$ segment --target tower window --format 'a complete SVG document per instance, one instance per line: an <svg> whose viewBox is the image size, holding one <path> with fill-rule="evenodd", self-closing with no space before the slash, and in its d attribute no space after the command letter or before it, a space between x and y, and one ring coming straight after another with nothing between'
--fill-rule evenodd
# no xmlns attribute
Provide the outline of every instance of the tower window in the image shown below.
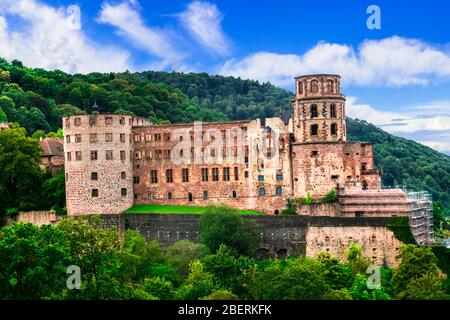
<svg viewBox="0 0 450 320"><path fill-rule="evenodd" d="M203 191L203 200L207 200L209 198L208 191L204 190L206 191Z"/></svg>
<svg viewBox="0 0 450 320"><path fill-rule="evenodd" d="M123 197L127 196L127 189L125 188L121 188L121 196Z"/></svg>
<svg viewBox="0 0 450 320"><path fill-rule="evenodd" d="M172 200L172 192L168 192L167 197L168 200Z"/></svg>
<svg viewBox="0 0 450 320"><path fill-rule="evenodd" d="M133 183L135 184L139 184L140 182L140 178L138 176L134 176L136 177L133 177Z"/></svg>
<svg viewBox="0 0 450 320"><path fill-rule="evenodd" d="M282 196L282 188L283 187L280 186L276 187L276 196Z"/></svg>
<svg viewBox="0 0 450 320"><path fill-rule="evenodd" d="M91 192L91 196L94 197L98 197L98 189L92 189Z"/></svg>
<svg viewBox="0 0 450 320"><path fill-rule="evenodd" d="M219 179L219 169L217 168L212 168L212 180L214 181L218 181Z"/></svg>
<svg viewBox="0 0 450 320"><path fill-rule="evenodd" d="M318 156L318 151L317 150L313 150L311 153L311 155L312 157L317 156Z"/></svg>
<svg viewBox="0 0 450 320"><path fill-rule="evenodd" d="M76 134L75 137L75 142L78 143L82 142L81 134Z"/></svg>
<svg viewBox="0 0 450 320"><path fill-rule="evenodd" d="M311 92L314 93L318 93L318 84L317 80L312 80L311 83Z"/></svg>
<svg viewBox="0 0 450 320"><path fill-rule="evenodd" d="M173 181L173 170L171 169L167 169L166 172L166 182L168 183L172 183Z"/></svg>
<svg viewBox="0 0 450 320"><path fill-rule="evenodd" d="M234 167L234 178L236 181L239 180L239 169L238 167Z"/></svg>
<svg viewBox="0 0 450 320"><path fill-rule="evenodd" d="M334 123L332 124L331 125L331 135L336 135L337 133L337 125L338 124Z"/></svg>
<svg viewBox="0 0 450 320"><path fill-rule="evenodd" d="M188 201L191 202L193 201L193 195L190 191L188 194Z"/></svg>
<svg viewBox="0 0 450 320"><path fill-rule="evenodd" d="M126 172L121 172L121 179L124 180L126 179Z"/></svg>
<svg viewBox="0 0 450 320"><path fill-rule="evenodd" d="M106 160L113 160L113 150L106 150Z"/></svg>
<svg viewBox="0 0 450 320"><path fill-rule="evenodd" d="M183 169L182 170L182 182L189 182L189 170L185 168ZM191 199L190 201L192 201Z"/></svg>
<svg viewBox="0 0 450 320"><path fill-rule="evenodd" d="M330 117L332 118L336 118L336 106L335 104L331 104L330 107Z"/></svg>
<svg viewBox="0 0 450 320"><path fill-rule="evenodd" d="M264 181L264 175L259 175L258 177L258 181Z"/></svg>
<svg viewBox="0 0 450 320"><path fill-rule="evenodd" d="M266 195L266 191L265 188L259 188L259 196L262 197Z"/></svg>
<svg viewBox="0 0 450 320"><path fill-rule="evenodd" d="M125 150L121 150L120 153L120 158L122 161L126 160L126 154Z"/></svg>
<svg viewBox="0 0 450 320"><path fill-rule="evenodd" d="M311 135L313 136L317 136L318 134L318 126L317 124L313 124L312 126L311 124Z"/></svg>
<svg viewBox="0 0 450 320"><path fill-rule="evenodd" d="M113 134L111 133L105 133L105 142L112 142L113 140Z"/></svg>
<svg viewBox="0 0 450 320"><path fill-rule="evenodd" d="M203 168L201 169L202 181L208 181L208 168Z"/></svg>
<svg viewBox="0 0 450 320"><path fill-rule="evenodd" d="M237 193L234 189L232 192L232 198L237 198Z"/></svg>
<svg viewBox="0 0 450 320"><path fill-rule="evenodd" d="M299 95L303 94L303 84L300 80L298 83L298 94L301 94Z"/></svg>
<svg viewBox="0 0 450 320"><path fill-rule="evenodd" d="M72 156L71 152L67 152L67 161L71 161L72 160Z"/></svg>
<svg viewBox="0 0 450 320"><path fill-rule="evenodd" d="M333 91L333 81L331 80L327 80L326 85L326 92L329 93L333 93L334 89Z"/></svg>
<svg viewBox="0 0 450 320"><path fill-rule="evenodd" d="M91 180L98 180L98 173L96 172L91 172Z"/></svg>
<svg viewBox="0 0 450 320"><path fill-rule="evenodd" d="M76 151L75 154L76 161L81 161L82 159L82 152L80 151Z"/></svg>
<svg viewBox="0 0 450 320"><path fill-rule="evenodd" d="M151 170L151 174L150 175L151 179L151 183L158 183L158 181L157 170Z"/></svg>
<svg viewBox="0 0 450 320"><path fill-rule="evenodd" d="M311 119L312 118L318 117L318 112L317 105L313 104L312 104L310 108L311 115Z"/></svg>
<svg viewBox="0 0 450 320"><path fill-rule="evenodd" d="M230 179L230 169L229 167L225 167L224 169L223 167L223 181L229 181Z"/></svg>

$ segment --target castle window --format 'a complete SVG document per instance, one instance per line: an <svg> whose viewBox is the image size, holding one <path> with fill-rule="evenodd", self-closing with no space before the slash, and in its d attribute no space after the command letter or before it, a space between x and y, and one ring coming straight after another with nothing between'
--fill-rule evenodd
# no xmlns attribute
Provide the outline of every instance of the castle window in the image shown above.
<svg viewBox="0 0 450 320"><path fill-rule="evenodd" d="M168 192L167 194L167 198L168 200L172 200L172 192Z"/></svg>
<svg viewBox="0 0 450 320"><path fill-rule="evenodd" d="M135 154L135 158L136 160L140 160L141 159L141 155L142 155L141 151L136 151Z"/></svg>
<svg viewBox="0 0 450 320"><path fill-rule="evenodd" d="M210 151L210 153L211 157L215 157L216 155L216 149L214 148L213 147Z"/></svg>
<svg viewBox="0 0 450 320"><path fill-rule="evenodd" d="M313 136L317 136L318 134L318 126L317 124L313 124L312 126L311 124L311 135Z"/></svg>
<svg viewBox="0 0 450 320"><path fill-rule="evenodd" d="M278 181L282 181L283 179L283 175L281 174L277 174L276 177L277 182Z"/></svg>
<svg viewBox="0 0 450 320"><path fill-rule="evenodd" d="M318 156L318 151L317 150L313 150L311 153L312 158L313 157Z"/></svg>
<svg viewBox="0 0 450 320"><path fill-rule="evenodd" d="M311 83L311 93L318 93L318 84L317 80L312 80Z"/></svg>
<svg viewBox="0 0 450 320"><path fill-rule="evenodd" d="M95 133L91 133L90 136L90 142L92 143L96 143L98 141L97 134Z"/></svg>
<svg viewBox="0 0 450 320"><path fill-rule="evenodd" d="M239 169L238 167L234 167L234 180L237 180L235 181L239 180Z"/></svg>
<svg viewBox="0 0 450 320"><path fill-rule="evenodd" d="M336 135L337 133L337 125L336 123L332 123L331 126L331 135Z"/></svg>
<svg viewBox="0 0 450 320"><path fill-rule="evenodd" d="M66 135L66 143L70 143L71 141L71 140L70 137L71 139L70 135Z"/></svg>
<svg viewBox="0 0 450 320"><path fill-rule="evenodd" d="M208 181L208 168L203 168L201 169L202 181Z"/></svg>
<svg viewBox="0 0 450 320"><path fill-rule="evenodd" d="M301 94L299 95L303 94L303 84L300 80L298 83L298 94Z"/></svg>
<svg viewBox="0 0 450 320"><path fill-rule="evenodd" d="M334 89L333 91L333 81L331 80L327 80L326 85L326 92L329 93L333 93Z"/></svg>
<svg viewBox="0 0 450 320"><path fill-rule="evenodd" d="M361 166L361 171L366 171L367 165L367 163L362 163Z"/></svg>
<svg viewBox="0 0 450 320"><path fill-rule="evenodd" d="M368 185L367 181L364 180L362 184L363 191L364 190L368 190Z"/></svg>
<svg viewBox="0 0 450 320"><path fill-rule="evenodd" d="M81 143L82 141L81 134L76 134L75 137L75 143Z"/></svg>
<svg viewBox="0 0 450 320"><path fill-rule="evenodd" d="M169 149L165 150L164 151L164 158L166 159L170 159L171 157L171 150Z"/></svg>
<svg viewBox="0 0 450 320"><path fill-rule="evenodd" d="M121 150L120 153L120 159L123 161L127 160L126 159L126 152L125 150Z"/></svg>
<svg viewBox="0 0 450 320"><path fill-rule="evenodd" d="M126 197L127 195L127 189L125 188L121 188L121 195L122 197Z"/></svg>
<svg viewBox="0 0 450 320"><path fill-rule="evenodd" d="M154 141L161 141L161 134L154 134Z"/></svg>
<svg viewBox="0 0 450 320"><path fill-rule="evenodd" d="M80 126L81 124L81 118L75 118L74 121L75 126Z"/></svg>
<svg viewBox="0 0 450 320"><path fill-rule="evenodd" d="M136 177L133 177L133 183L135 184L139 184L140 182L140 178L138 176L134 176Z"/></svg>
<svg viewBox="0 0 450 320"><path fill-rule="evenodd" d="M332 175L331 178L333 180L337 180L339 177L339 175Z"/></svg>
<svg viewBox="0 0 450 320"><path fill-rule="evenodd" d="M330 107L330 117L332 118L336 118L336 106L335 104L331 104Z"/></svg>
<svg viewBox="0 0 450 320"><path fill-rule="evenodd" d="M183 140L183 136L179 136L179 141L182 142Z"/></svg>
<svg viewBox="0 0 450 320"><path fill-rule="evenodd" d="M109 116L105 117L105 124L108 125L112 125L113 123L113 118Z"/></svg>
<svg viewBox="0 0 450 320"><path fill-rule="evenodd" d="M94 181L98 180L98 173L96 172L91 172L91 180L95 180Z"/></svg>
<svg viewBox="0 0 450 320"><path fill-rule="evenodd" d="M157 170L151 170L151 174L150 175L151 179L151 183L158 183L158 181Z"/></svg>
<svg viewBox="0 0 450 320"><path fill-rule="evenodd" d="M147 141L151 141L151 134L145 134L144 137L144 141L149 142Z"/></svg>
<svg viewBox="0 0 450 320"><path fill-rule="evenodd" d="M234 189L232 192L232 198L237 198L237 193Z"/></svg>
<svg viewBox="0 0 450 320"><path fill-rule="evenodd" d="M113 140L113 134L111 133L105 133L105 142L112 142Z"/></svg>
<svg viewBox="0 0 450 320"><path fill-rule="evenodd" d="M266 191L265 188L259 188L259 196L262 197L266 195Z"/></svg>
<svg viewBox="0 0 450 320"><path fill-rule="evenodd" d="M123 117L122 116L119 120L119 122L121 125L125 125L125 118Z"/></svg>
<svg viewBox="0 0 450 320"><path fill-rule="evenodd" d="M190 191L188 194L188 201L191 202L193 201L193 195Z"/></svg>
<svg viewBox="0 0 450 320"><path fill-rule="evenodd" d="M179 154L180 158L183 158L184 154L183 150L180 150Z"/></svg>
<svg viewBox="0 0 450 320"><path fill-rule="evenodd" d="M265 179L264 175L258 175L258 181L264 181Z"/></svg>
<svg viewBox="0 0 450 320"><path fill-rule="evenodd" d="M91 160L98 160L98 152L96 150L93 150L90 152L91 156Z"/></svg>
<svg viewBox="0 0 450 320"><path fill-rule="evenodd" d="M224 169L223 167L223 181L229 181L230 179L230 169L229 167L225 167Z"/></svg>
<svg viewBox="0 0 450 320"><path fill-rule="evenodd" d="M81 161L82 159L82 152L80 151L76 151L75 153L75 157L76 161Z"/></svg>
<svg viewBox="0 0 450 320"><path fill-rule="evenodd" d="M113 150L106 150L106 160L113 160Z"/></svg>
<svg viewBox="0 0 450 320"><path fill-rule="evenodd" d="M166 182L168 183L172 183L173 181L173 170L171 169L167 169L166 172Z"/></svg>
<svg viewBox="0 0 450 320"><path fill-rule="evenodd" d="M134 142L140 142L141 140L141 135L139 134L135 134L134 137Z"/></svg>
<svg viewBox="0 0 450 320"><path fill-rule="evenodd" d="M219 169L217 168L212 168L212 180L215 181L219 181Z"/></svg>
<svg viewBox="0 0 450 320"><path fill-rule="evenodd" d="M92 126L96 125L97 123L97 121L96 117L90 117L89 120L89 125Z"/></svg>
<svg viewBox="0 0 450 320"><path fill-rule="evenodd" d="M282 196L282 187L281 186L277 186L276 189L276 196Z"/></svg>
<svg viewBox="0 0 450 320"><path fill-rule="evenodd" d="M92 189L91 192L91 197L98 197L98 193L99 195L98 190L99 189Z"/></svg>
<svg viewBox="0 0 450 320"><path fill-rule="evenodd" d="M71 161L72 159L71 154L72 156L71 152L67 152L67 161Z"/></svg>
<svg viewBox="0 0 450 320"><path fill-rule="evenodd" d="M126 179L126 172L121 172L121 179L124 180Z"/></svg>
<svg viewBox="0 0 450 320"><path fill-rule="evenodd" d="M167 133L167 132L163 134L164 141L170 141L170 137L171 137L170 133Z"/></svg>
<svg viewBox="0 0 450 320"><path fill-rule="evenodd" d="M189 182L189 169L185 168L183 168L182 171L182 182Z"/></svg>
<svg viewBox="0 0 450 320"><path fill-rule="evenodd" d="M246 171L245 170L244 175L245 178L249 178L249 173L250 172Z"/></svg>
<svg viewBox="0 0 450 320"><path fill-rule="evenodd" d="M318 117L318 109L316 104L312 104L310 107L311 118L315 118Z"/></svg>
<svg viewBox="0 0 450 320"><path fill-rule="evenodd" d="M203 191L203 200L207 200L209 198L208 191L204 190L206 191Z"/></svg>

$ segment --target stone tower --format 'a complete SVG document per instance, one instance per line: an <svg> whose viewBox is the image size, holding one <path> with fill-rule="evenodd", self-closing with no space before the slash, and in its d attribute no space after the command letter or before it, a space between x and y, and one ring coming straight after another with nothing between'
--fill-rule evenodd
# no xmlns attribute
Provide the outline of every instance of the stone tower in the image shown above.
<svg viewBox="0 0 450 320"><path fill-rule="evenodd" d="M345 107L345 98L340 91L340 76L327 74L301 76L296 78L296 95L292 102L293 113L292 120L294 139L292 147L293 197L305 197L308 193L316 199L324 196L333 189L366 189L378 188L380 184L380 172L374 168L372 147L370 143L354 142L346 142Z"/></svg>
<svg viewBox="0 0 450 320"><path fill-rule="evenodd" d="M133 205L133 184L132 157L133 147L132 136L133 117L125 115L105 114L95 114L89 115L77 115L63 118L64 137L67 211L68 215L118 213L129 208Z"/></svg>
<svg viewBox="0 0 450 320"><path fill-rule="evenodd" d="M296 96L292 101L294 134L296 142L306 143L307 142L342 142L346 141L345 117L345 98L340 92L340 75L334 75L324 74L322 75L313 75L301 76L296 78Z"/></svg>

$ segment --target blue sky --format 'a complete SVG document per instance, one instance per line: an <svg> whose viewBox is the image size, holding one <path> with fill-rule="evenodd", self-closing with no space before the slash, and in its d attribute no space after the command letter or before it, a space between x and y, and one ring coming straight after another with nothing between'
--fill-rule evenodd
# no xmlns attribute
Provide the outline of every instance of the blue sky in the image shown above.
<svg viewBox="0 0 450 320"><path fill-rule="evenodd" d="M349 116L361 118L380 126L391 133L418 141L450 155L450 2L441 0L431 0L421 3L403 0L389 1L327 1L230 1L128 0L77 1L55 0L0 0L0 55L10 60L18 58L28 65L50 69L58 68L71 73L76 72L142 70L189 71L238 76L270 83L293 90L293 76L320 72L342 74L343 91L347 97L347 111ZM369 30L366 25L368 5L377 4L381 10L381 30Z"/></svg>

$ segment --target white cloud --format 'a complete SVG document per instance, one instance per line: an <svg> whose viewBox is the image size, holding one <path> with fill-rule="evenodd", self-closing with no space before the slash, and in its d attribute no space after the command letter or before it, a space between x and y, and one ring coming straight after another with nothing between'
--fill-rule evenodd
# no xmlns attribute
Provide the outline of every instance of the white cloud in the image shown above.
<svg viewBox="0 0 450 320"><path fill-rule="evenodd" d="M228 61L219 69L219 73L226 75L239 76L245 78L258 80L262 82L270 81L274 84L286 87L292 87L293 77L304 74L319 73L336 73L342 75L342 81L347 84L389 86L426 85L433 79L450 78L450 57L449 53L422 41L414 39L407 39L394 36L380 40L365 40L356 50L350 45L320 42L303 54L282 54L267 52L258 52L241 59L232 59Z"/></svg>
<svg viewBox="0 0 450 320"><path fill-rule="evenodd" d="M175 47L168 31L154 27L150 27L146 25L138 11L127 2L123 2L119 4L115 5L105 2L102 7L98 20L100 23L109 24L117 28L119 35L127 39L135 46L144 49L147 53L160 59L159 63L152 64L152 68L163 69L167 67L171 67L178 70L185 68L183 61L185 54ZM138 1L132 1L131 4L138 5Z"/></svg>
<svg viewBox="0 0 450 320"><path fill-rule="evenodd" d="M196 40L206 48L214 53L224 56L228 55L230 52L230 41L223 31L221 26L221 22L223 17L216 5L206 2L194 1L188 5L187 9L178 15L179 19Z"/></svg>
<svg viewBox="0 0 450 320"><path fill-rule="evenodd" d="M0 56L9 60L18 59L30 66L51 69L59 69L72 73L85 73L95 71L103 72L116 71L123 71L130 68L128 52L112 46L107 46L95 43L86 37L79 25L73 22L78 20L73 17L76 12L62 8L57 9L35 0L1 0L0 5ZM8 24L10 16L23 21L20 26Z"/></svg>
<svg viewBox="0 0 450 320"><path fill-rule="evenodd" d="M450 154L450 118L450 101L435 101L422 105L413 106L409 108L399 108L400 112L390 112L378 110L367 104L359 104L356 97L347 97L346 109L348 117L361 119L381 127L384 130L393 134L417 141L434 149L445 153Z"/></svg>

